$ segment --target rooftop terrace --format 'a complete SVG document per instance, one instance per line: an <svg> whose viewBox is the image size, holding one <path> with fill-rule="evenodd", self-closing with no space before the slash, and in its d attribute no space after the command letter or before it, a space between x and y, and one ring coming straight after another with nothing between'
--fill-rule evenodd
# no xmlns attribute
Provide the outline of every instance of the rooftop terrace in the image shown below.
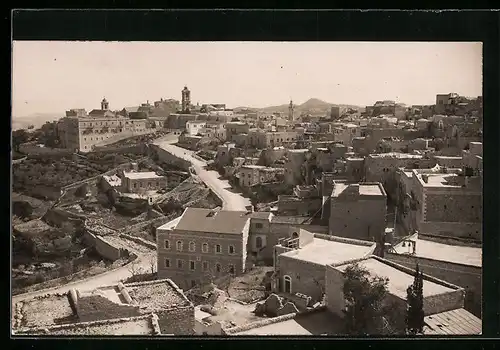
<svg viewBox="0 0 500 350"><path fill-rule="evenodd" d="M452 244L450 243L442 243L430 240L422 239L418 235L414 235L410 239L416 242L416 251L415 256L425 258L478 267L482 267L482 248L478 247ZM403 247L403 242L401 242L393 247L397 254L410 254L412 249L407 246Z"/></svg>
<svg viewBox="0 0 500 350"><path fill-rule="evenodd" d="M387 263L373 257L371 257L357 262L359 266L363 267L372 274L381 277L389 278L388 287L389 293L398 297L406 301L408 286L412 284L414 280L414 276ZM423 296L426 297L442 294L454 291L455 290L443 284L439 284L424 279L423 292ZM344 273L345 269L353 263L348 263L343 265L334 267Z"/></svg>
<svg viewBox="0 0 500 350"><path fill-rule="evenodd" d="M354 259L361 258L372 253L375 246L375 242L372 246L363 245L354 243L349 243L340 241L328 240L320 238L313 238L312 242L307 244L301 248L281 254L280 256L309 262L312 263L321 265L334 264Z"/></svg>

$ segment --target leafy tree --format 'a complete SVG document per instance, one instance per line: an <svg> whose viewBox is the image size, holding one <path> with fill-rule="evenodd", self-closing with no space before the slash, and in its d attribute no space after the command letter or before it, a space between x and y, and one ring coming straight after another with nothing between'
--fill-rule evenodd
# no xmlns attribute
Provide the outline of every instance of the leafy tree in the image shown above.
<svg viewBox="0 0 500 350"><path fill-rule="evenodd" d="M407 310L406 323L407 333L412 335L421 334L423 333L424 323L423 298L423 272L420 271L418 263L417 262L414 278L413 284L408 287L407 292L407 303L408 305Z"/></svg>
<svg viewBox="0 0 500 350"><path fill-rule="evenodd" d="M354 264L347 267L344 274L345 280L343 290L346 306L344 311L346 324L346 332L351 335L364 335L382 332L379 325L381 325L385 315L388 311L383 306L383 302L388 292L387 287L388 279L370 275L369 271L357 264Z"/></svg>
<svg viewBox="0 0 500 350"><path fill-rule="evenodd" d="M19 151L19 147L21 144L29 141L29 134L23 129L19 129L21 130L16 130L12 132L12 144L13 150L17 152Z"/></svg>

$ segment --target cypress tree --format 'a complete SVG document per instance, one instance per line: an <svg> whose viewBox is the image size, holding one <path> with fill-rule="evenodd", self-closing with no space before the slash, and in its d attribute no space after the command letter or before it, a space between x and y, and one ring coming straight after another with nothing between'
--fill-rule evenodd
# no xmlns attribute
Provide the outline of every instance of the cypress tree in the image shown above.
<svg viewBox="0 0 500 350"><path fill-rule="evenodd" d="M417 262L414 278L413 284L408 287L407 292L407 300L408 308L407 306L406 326L408 334L418 334L423 332L424 324L423 297L423 274L420 270Z"/></svg>

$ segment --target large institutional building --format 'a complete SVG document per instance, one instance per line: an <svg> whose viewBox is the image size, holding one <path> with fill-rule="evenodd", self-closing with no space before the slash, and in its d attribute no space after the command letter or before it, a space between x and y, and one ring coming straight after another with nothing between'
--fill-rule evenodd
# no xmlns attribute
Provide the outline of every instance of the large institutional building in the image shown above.
<svg viewBox="0 0 500 350"><path fill-rule="evenodd" d="M120 139L148 132L146 119L132 119L120 115L109 110L109 102L104 98L101 103L101 109L95 109L88 113L83 109L73 109L66 112L66 116L59 121L58 126L58 133L62 147L76 150L82 152L88 152L92 150L94 146L99 146L119 141Z"/></svg>

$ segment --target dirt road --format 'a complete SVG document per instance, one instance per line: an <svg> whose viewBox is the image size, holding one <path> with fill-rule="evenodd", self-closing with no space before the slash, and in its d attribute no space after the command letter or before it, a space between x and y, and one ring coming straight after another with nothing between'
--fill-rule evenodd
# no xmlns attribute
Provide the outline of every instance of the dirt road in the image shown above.
<svg viewBox="0 0 500 350"><path fill-rule="evenodd" d="M194 157L194 152L171 144L176 141L169 140L171 141L156 142L156 144L166 151L177 157L181 158L190 162L193 166L199 179L205 183L222 201L224 210L241 211L245 211L247 207L251 205L251 201L240 193L233 192L230 185L227 180L220 179L220 175L215 171L205 169L207 162Z"/></svg>

